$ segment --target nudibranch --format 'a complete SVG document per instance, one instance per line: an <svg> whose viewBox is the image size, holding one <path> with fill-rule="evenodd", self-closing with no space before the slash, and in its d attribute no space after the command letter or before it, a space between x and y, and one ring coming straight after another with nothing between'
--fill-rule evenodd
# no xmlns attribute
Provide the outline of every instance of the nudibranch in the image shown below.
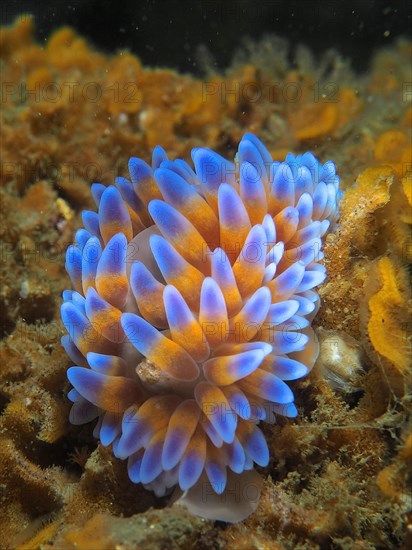
<svg viewBox="0 0 412 550"><path fill-rule="evenodd" d="M339 181L333 161L322 164L310 152L296 156L288 154L284 162L274 161L261 140L248 133L242 139L233 163L207 148L194 148L192 154L194 169L182 159L171 161L161 147L154 148L151 166L137 157L129 160L130 181L119 176L113 185L92 184L92 192L98 212L83 211L83 224L67 252L66 265L74 290L64 290L61 317L68 333L61 342L75 366L68 369L68 379L73 387L67 396L73 402L69 420L77 426L98 419L93 434L120 459L126 459L129 478L163 497L175 487L180 493L179 502L195 514L208 518L232 522L243 520L257 507L262 481L253 466L267 467L270 453L259 422L274 423L277 414L295 418L294 396L287 382L301 378L311 370L320 349L311 322L320 304L315 288L325 280L326 271L322 261L322 237L335 226L338 217Z"/></svg>

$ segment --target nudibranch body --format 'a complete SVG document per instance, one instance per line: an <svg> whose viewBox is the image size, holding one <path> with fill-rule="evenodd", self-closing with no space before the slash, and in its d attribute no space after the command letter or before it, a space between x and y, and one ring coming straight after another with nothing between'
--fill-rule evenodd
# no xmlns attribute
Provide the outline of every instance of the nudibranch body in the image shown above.
<svg viewBox="0 0 412 550"><path fill-rule="evenodd" d="M295 417L294 396L287 382L306 376L316 360L319 346L310 322L319 307L319 296L314 290L326 277L322 260L322 237L337 223L340 184L333 161L322 165L311 153L295 156L288 154L284 162L273 161L263 143L251 133L244 136L233 164L206 147L192 150L194 170L183 160L170 161L161 147L154 148L152 166L137 158L129 159L130 180L117 178L114 185L93 184L92 191L99 212L83 212L84 228L77 231L74 244L68 248L66 266L74 287L63 294L62 319L68 332L61 342L75 365L67 371L73 388L68 395L73 404L70 415L71 423L82 424L97 419L94 435L106 446L112 445L115 457L126 459L130 481L140 483L162 497L176 486L184 494L179 500L194 513L212 519L239 521L256 509L261 481L253 466L267 466L269 459L268 445L258 425L262 421L273 423L277 414Z"/></svg>

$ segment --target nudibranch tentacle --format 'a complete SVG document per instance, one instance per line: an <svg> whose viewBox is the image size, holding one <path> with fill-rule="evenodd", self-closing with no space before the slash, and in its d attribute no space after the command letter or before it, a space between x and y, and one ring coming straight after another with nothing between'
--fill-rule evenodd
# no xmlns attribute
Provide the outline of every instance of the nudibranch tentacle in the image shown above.
<svg viewBox="0 0 412 550"><path fill-rule="evenodd" d="M295 156L289 153L284 162L275 162L261 141L250 133L242 138L234 164L205 147L192 150L194 170L182 160L170 161L161 147L154 148L152 166L137 158L129 159L130 180L117 178L114 185L93 184L92 193L99 212L83 212L84 229L76 231L76 244L67 248L66 267L75 290L63 292L62 319L68 333L61 342L74 364L67 372L73 388L68 395L73 404L69 420L76 425L98 419L94 432L104 446L112 445L115 456L127 460L129 477L161 496L177 485L184 493L179 501L195 513L214 520L239 521L251 513L257 506L262 481L252 468L269 464L269 450L258 422L274 423L276 415L297 416L293 393L287 382L307 375L319 355L317 340L310 323L320 304L315 288L327 277L322 263L322 237L337 225L340 181L332 161L321 164L311 153ZM223 500L238 491L236 498Z"/></svg>

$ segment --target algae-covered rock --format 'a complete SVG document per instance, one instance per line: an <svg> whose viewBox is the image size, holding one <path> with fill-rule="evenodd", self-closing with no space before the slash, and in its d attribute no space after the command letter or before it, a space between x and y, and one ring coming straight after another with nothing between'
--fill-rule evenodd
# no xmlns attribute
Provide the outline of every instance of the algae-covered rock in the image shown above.
<svg viewBox="0 0 412 550"><path fill-rule="evenodd" d="M0 228L1 317L0 366L0 547L91 550L149 548L249 549L398 548L407 543L411 497L409 490L411 437L406 418L410 406L411 300L408 272L411 260L411 107L404 93L404 84L410 82L410 43L402 40L376 54L368 73L356 76L338 55L315 59L306 49L298 48L294 65L289 64L287 42L269 37L245 50L224 73L211 71L208 81L167 70L147 68L132 54L104 55L69 28L58 29L43 48L33 37L33 22L26 16L0 32L1 78L9 84L3 89L0 190L3 223ZM126 172L127 160L133 155L149 160L154 145L165 145L173 158L187 158L191 148L204 145L230 157L244 131L251 131L265 141L274 157L283 162L288 151L298 154L311 148L322 161L333 158L341 173L344 192L337 231L325 242L325 264L329 277L320 291L322 304L315 322L322 345L318 363L308 377L293 384L299 416L263 429L272 454L269 466L260 471L265 480L259 507L246 521L233 525L215 524L189 515L181 506L168 506L170 496L160 499L128 480L125 463L114 458L111 450L96 444L90 424L81 427L69 425L66 370L70 363L59 343L63 330L59 314L62 290L71 285L64 269L64 255L85 208L94 207L89 185L96 181L107 184ZM291 100L292 89L300 91L299 99ZM327 88L330 81L338 83L337 89Z"/></svg>

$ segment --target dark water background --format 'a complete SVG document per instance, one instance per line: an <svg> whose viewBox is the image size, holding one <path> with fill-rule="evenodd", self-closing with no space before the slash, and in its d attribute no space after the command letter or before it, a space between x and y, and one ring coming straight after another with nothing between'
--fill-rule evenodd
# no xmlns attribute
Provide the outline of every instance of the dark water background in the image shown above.
<svg viewBox="0 0 412 550"><path fill-rule="evenodd" d="M206 46L220 69L229 65L233 55L239 48L246 37L258 40L265 34L272 33L287 38L292 47L300 43L307 44L317 55L332 47L351 60L352 65L358 72L365 69L374 50L392 42L397 37L410 35L412 22L411 2L407 0L261 0L136 0L128 1L96 0L2 0L0 7L1 25L11 24L16 16L26 12L35 15L37 38L44 41L53 30L64 25L70 25L99 49L107 53L126 48L138 56L145 65L172 67L180 71L196 73L200 71L197 53L199 46Z"/></svg>

